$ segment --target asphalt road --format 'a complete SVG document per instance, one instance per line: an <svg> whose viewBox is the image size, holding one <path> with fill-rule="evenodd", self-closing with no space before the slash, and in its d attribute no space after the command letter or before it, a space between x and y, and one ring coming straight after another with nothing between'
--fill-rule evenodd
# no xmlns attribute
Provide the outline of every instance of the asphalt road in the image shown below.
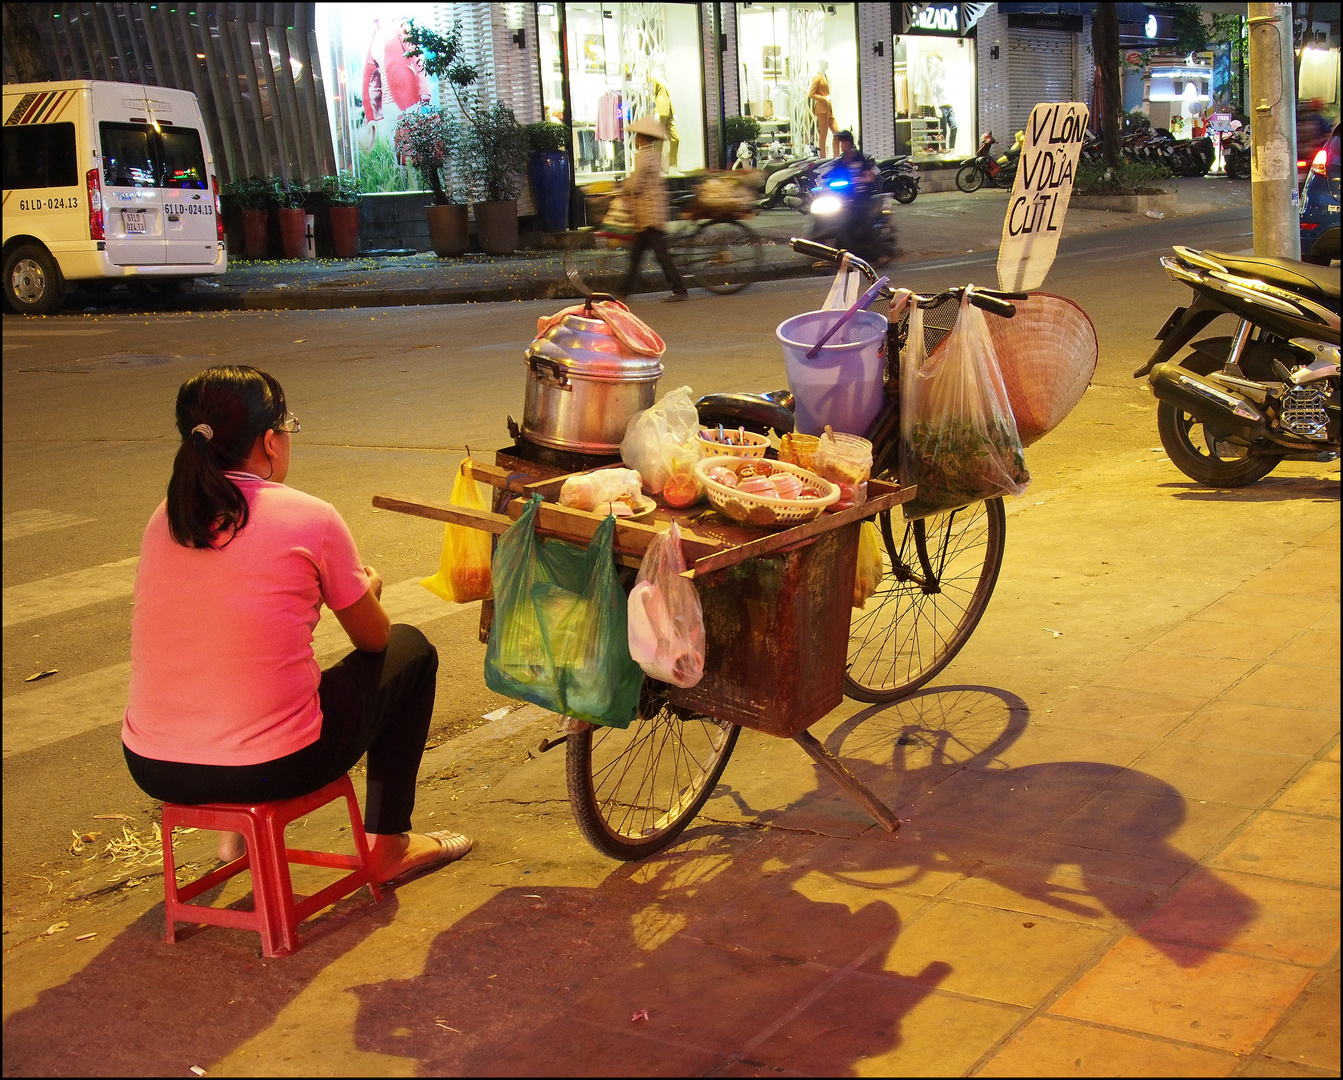
<svg viewBox="0 0 1343 1080"><path fill-rule="evenodd" d="M45 898L44 876L96 814L145 816L154 806L127 777L117 739L126 681L131 584L143 525L163 494L177 443L171 415L179 383L209 364L244 361L278 377L304 429L295 438L290 483L332 502L349 522L365 560L382 572L392 616L420 624L442 654L434 730L439 739L467 730L504 702L483 687L475 608L451 609L416 584L435 568L441 533L433 523L372 509L370 497L378 491L447 498L455 466L468 445L481 456L509 442L504 417L521 414L525 349L554 301L318 312L100 315L43 320L4 319L4 898L7 927L23 906ZM1233 251L1249 247L1249 209L1114 229L1065 241L1046 287L1079 302L1097 324L1102 357L1091 389L1066 423L1027 452L1036 485L1052 484L1113 455L1157 448L1154 402L1130 372L1150 353L1152 335L1186 293L1164 277L1156 258L1174 242ZM770 390L786 383L774 327L784 318L818 305L828 283L819 278L760 284L732 298L698 293L689 305L635 304L635 308L669 343L662 392L687 383L697 394L723 390ZM901 264L898 283L927 293L966 280L994 281L992 253ZM316 642L320 660L339 656L343 641L323 623Z"/></svg>

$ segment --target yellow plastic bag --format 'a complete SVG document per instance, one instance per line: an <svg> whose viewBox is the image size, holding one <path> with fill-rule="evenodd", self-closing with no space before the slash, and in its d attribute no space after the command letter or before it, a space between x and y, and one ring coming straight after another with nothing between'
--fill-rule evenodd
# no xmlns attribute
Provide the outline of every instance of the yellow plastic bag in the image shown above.
<svg viewBox="0 0 1343 1080"><path fill-rule="evenodd" d="M449 522L446 527L438 572L422 581L421 585L448 602L464 603L489 598L491 594L491 536L488 532ZM471 474L471 459L467 458L462 462L455 480L450 500L453 506L487 511L488 506L480 491L480 487Z"/></svg>
<svg viewBox="0 0 1343 1080"><path fill-rule="evenodd" d="M875 592L884 575L884 571L881 553L882 540L876 524L871 520L866 520L861 525L857 561L857 570L853 598L853 607L863 608L867 599Z"/></svg>

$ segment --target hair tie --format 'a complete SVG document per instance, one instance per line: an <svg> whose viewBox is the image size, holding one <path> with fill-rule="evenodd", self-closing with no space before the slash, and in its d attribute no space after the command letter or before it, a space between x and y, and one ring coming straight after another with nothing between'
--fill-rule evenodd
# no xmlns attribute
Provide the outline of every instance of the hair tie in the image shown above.
<svg viewBox="0 0 1343 1080"><path fill-rule="evenodd" d="M207 424L201 423L192 428L192 434L198 433L202 434L207 442L213 438L213 429Z"/></svg>

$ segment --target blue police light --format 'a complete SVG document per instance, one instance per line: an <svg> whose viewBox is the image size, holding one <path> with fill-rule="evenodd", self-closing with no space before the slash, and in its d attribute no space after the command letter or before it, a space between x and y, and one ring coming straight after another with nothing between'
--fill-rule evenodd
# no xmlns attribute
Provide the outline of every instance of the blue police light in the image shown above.
<svg viewBox="0 0 1343 1080"><path fill-rule="evenodd" d="M829 187L834 188L841 188L849 186L849 181L843 178L831 180L829 182Z"/></svg>

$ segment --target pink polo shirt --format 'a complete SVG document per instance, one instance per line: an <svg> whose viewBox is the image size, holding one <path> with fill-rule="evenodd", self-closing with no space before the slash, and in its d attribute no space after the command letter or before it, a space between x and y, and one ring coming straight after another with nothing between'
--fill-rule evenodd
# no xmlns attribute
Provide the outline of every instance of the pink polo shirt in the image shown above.
<svg viewBox="0 0 1343 1080"><path fill-rule="evenodd" d="M214 765L249 765L275 760L317 741L323 720L318 695L320 672L311 644L323 601L334 612L359 601L370 585L349 529L332 505L297 490L244 473L228 473L249 500L249 523L223 548L201 549L179 545L169 534L165 501L155 511L144 534L134 587L129 704L123 719L122 741L133 752L150 759Z"/></svg>

